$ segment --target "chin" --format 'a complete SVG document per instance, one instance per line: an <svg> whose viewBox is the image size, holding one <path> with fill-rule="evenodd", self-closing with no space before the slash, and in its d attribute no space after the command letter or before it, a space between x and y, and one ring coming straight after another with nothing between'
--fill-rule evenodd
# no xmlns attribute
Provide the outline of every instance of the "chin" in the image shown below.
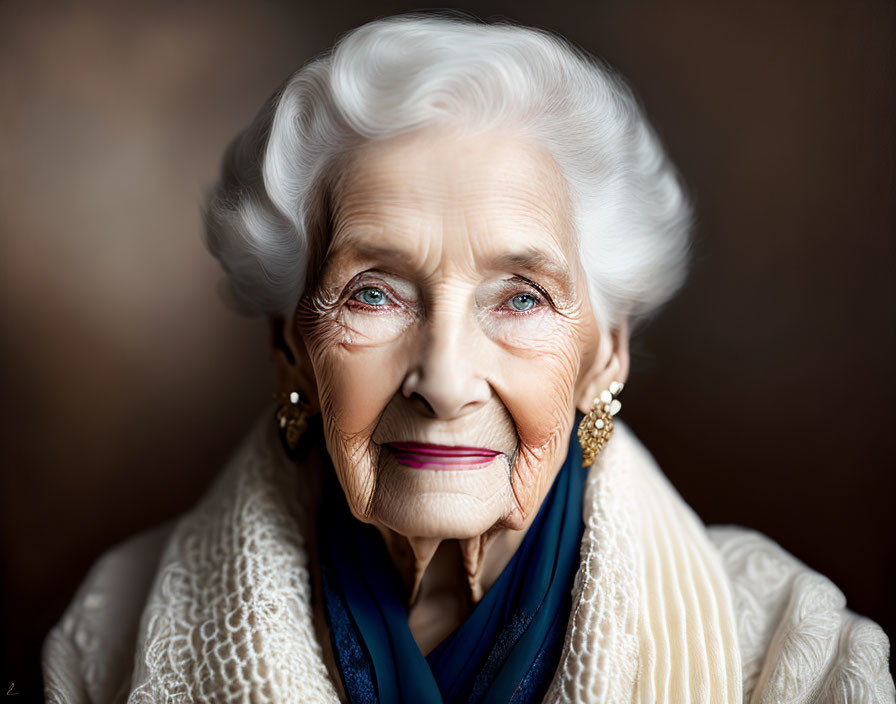
<svg viewBox="0 0 896 704"><path fill-rule="evenodd" d="M376 489L370 517L373 521L406 537L450 539L468 539L482 535L507 518L512 512L515 504L510 482L510 472L506 455L498 455L485 467L453 470L437 470L408 467L384 453L377 474Z"/></svg>

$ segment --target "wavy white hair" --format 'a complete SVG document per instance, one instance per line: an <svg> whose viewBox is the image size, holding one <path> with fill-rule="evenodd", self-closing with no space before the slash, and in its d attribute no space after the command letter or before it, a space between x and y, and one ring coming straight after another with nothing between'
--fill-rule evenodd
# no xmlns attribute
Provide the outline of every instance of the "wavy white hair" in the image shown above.
<svg viewBox="0 0 896 704"><path fill-rule="evenodd" d="M272 313L290 317L307 284L311 286L322 263L330 224L329 194L342 157L357 145L438 124L468 132L504 127L522 130L550 150L569 183L578 245L599 327L614 330L625 320L632 326L668 300L683 282L687 267L691 211L676 173L632 92L610 69L563 39L545 31L507 23L486 24L464 16L410 14L373 21L347 33L328 52L299 69L267 103L254 122L227 148L220 181L209 198L205 219L207 245L227 273L227 292L232 304L247 314Z"/></svg>

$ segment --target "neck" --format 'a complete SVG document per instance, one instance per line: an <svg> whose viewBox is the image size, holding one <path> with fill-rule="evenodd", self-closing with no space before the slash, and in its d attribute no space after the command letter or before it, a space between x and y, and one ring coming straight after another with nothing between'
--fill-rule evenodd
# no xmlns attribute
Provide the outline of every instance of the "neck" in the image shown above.
<svg viewBox="0 0 896 704"><path fill-rule="evenodd" d="M426 654L465 620L497 579L520 545L533 518L534 513L520 531L497 526L482 535L466 539L408 538L388 529L380 528L391 559L402 579L410 596L408 601L409 627L421 651Z"/></svg>

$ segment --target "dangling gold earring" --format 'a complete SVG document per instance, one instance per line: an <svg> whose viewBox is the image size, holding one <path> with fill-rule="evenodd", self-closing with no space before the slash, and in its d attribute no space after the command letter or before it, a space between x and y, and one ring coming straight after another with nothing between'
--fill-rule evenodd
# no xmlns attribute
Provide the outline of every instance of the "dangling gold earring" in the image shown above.
<svg viewBox="0 0 896 704"><path fill-rule="evenodd" d="M613 433L613 424L612 417L616 415L621 408L621 402L615 398L623 389L623 383L614 380L609 384L609 389L602 391L600 395L594 399L592 408L584 417L578 426L578 439L583 451L583 466L590 466L605 446Z"/></svg>
<svg viewBox="0 0 896 704"><path fill-rule="evenodd" d="M310 409L297 390L290 392L283 392L273 395L279 404L276 414L276 422L284 438L286 444L290 450L295 450L301 437L308 425L308 419L310 415Z"/></svg>

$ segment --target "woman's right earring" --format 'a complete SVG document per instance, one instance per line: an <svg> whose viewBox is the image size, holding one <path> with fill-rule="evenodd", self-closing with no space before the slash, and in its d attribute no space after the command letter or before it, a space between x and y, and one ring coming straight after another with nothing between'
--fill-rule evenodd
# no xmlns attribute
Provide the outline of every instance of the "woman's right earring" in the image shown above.
<svg viewBox="0 0 896 704"><path fill-rule="evenodd" d="M608 389L601 392L599 396L595 398L591 409L584 417L578 426L578 438L583 454L583 466L590 466L603 449L612 435L613 429L612 417L616 415L621 408L621 402L615 398L623 390L623 382L612 381Z"/></svg>
<svg viewBox="0 0 896 704"><path fill-rule="evenodd" d="M295 450L303 433L307 427L310 414L307 404L297 391L283 392L273 395L279 403L276 414L277 424L290 451Z"/></svg>

